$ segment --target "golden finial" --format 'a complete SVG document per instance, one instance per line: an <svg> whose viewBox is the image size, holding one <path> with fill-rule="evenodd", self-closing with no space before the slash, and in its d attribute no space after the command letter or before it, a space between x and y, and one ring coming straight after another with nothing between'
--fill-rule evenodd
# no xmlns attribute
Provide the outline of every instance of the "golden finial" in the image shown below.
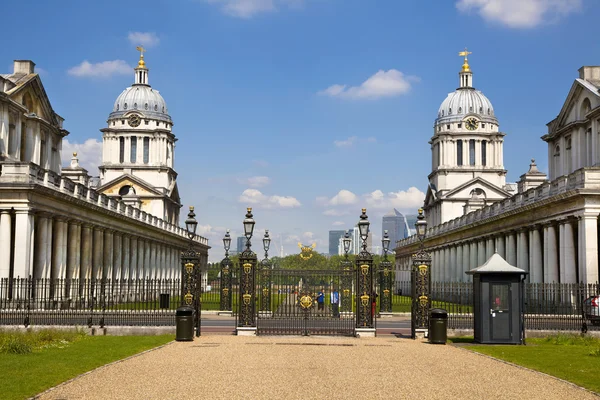
<svg viewBox="0 0 600 400"><path fill-rule="evenodd" d="M73 153L73 157L77 157L77 152L73 152L72 155Z"/></svg>
<svg viewBox="0 0 600 400"><path fill-rule="evenodd" d="M252 207L248 207L247 210L247 212L251 212L252 211Z"/></svg>
<svg viewBox="0 0 600 400"><path fill-rule="evenodd" d="M362 213L366 213L366 208L362 208L361 212L362 210Z"/></svg>
<svg viewBox="0 0 600 400"><path fill-rule="evenodd" d="M189 206L189 210L192 211L194 211L194 206Z"/></svg>
<svg viewBox="0 0 600 400"><path fill-rule="evenodd" d="M144 46L138 46L137 45L136 50L140 51L140 59L138 63L138 68L145 68L145 64L144 57L143 53L147 51L142 47Z"/></svg>
<svg viewBox="0 0 600 400"><path fill-rule="evenodd" d="M470 67L468 63L468 55L472 54L472 52L467 51L467 48L465 48L465 50L458 53L459 55L464 57L464 62L462 67L462 71L465 72L471 72Z"/></svg>

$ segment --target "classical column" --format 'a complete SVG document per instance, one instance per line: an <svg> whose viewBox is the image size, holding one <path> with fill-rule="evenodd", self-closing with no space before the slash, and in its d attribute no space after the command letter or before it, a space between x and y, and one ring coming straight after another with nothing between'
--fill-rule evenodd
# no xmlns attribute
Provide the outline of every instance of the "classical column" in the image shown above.
<svg viewBox="0 0 600 400"><path fill-rule="evenodd" d="M41 273L40 278L45 279L51 278L51 274L53 259L53 241L57 240L53 233L54 227L55 220L54 222L53 216L49 214L46 221L46 238L44 242L45 246L45 259L46 261Z"/></svg>
<svg viewBox="0 0 600 400"><path fill-rule="evenodd" d="M578 226L579 232L578 248L579 260L579 281L587 284L597 283L599 279L598 272L598 235L597 231L598 227L598 213L594 212L585 212L578 216L579 220Z"/></svg>
<svg viewBox="0 0 600 400"><path fill-rule="evenodd" d="M526 229L522 229L518 231L517 242L517 267L529 272L529 252L528 237L528 233ZM528 276L528 281L531 278Z"/></svg>
<svg viewBox="0 0 600 400"><path fill-rule="evenodd" d="M123 259L122 252L122 234L119 232L115 232L113 235L113 272L110 278L114 280L120 280L122 272L122 257Z"/></svg>
<svg viewBox="0 0 600 400"><path fill-rule="evenodd" d="M52 252L53 256L52 261L51 275L52 279L63 279L66 275L66 260L67 256L66 251L66 221L61 218L57 218L54 223L53 236L53 247Z"/></svg>
<svg viewBox="0 0 600 400"><path fill-rule="evenodd" d="M137 260L136 275L137 279L145 279L146 275L144 259L146 244L144 240L138 237L137 246Z"/></svg>
<svg viewBox="0 0 600 400"><path fill-rule="evenodd" d="M104 267L103 262L104 236L104 228L100 227L94 227L93 248L92 263L92 279L101 279L103 274Z"/></svg>
<svg viewBox="0 0 600 400"><path fill-rule="evenodd" d="M49 275L49 264L47 260L47 253L48 229L48 217L44 214L41 213L36 216L36 223L34 261L34 266L33 279L39 279L46 276L46 271ZM10 235L9 237L9 243L10 241Z"/></svg>
<svg viewBox="0 0 600 400"><path fill-rule="evenodd" d="M482 265L487 261L486 257L485 248L485 240L481 238L477 240L477 256L478 266Z"/></svg>
<svg viewBox="0 0 600 400"><path fill-rule="evenodd" d="M29 210L17 210L15 218L15 232L14 255L14 277L19 277L23 278L28 277L33 271L33 247L32 247L34 240L34 217Z"/></svg>
<svg viewBox="0 0 600 400"><path fill-rule="evenodd" d="M573 227L570 219L561 224L561 234L560 251L561 261L560 265L561 271L561 283L577 283L576 257L575 246L575 240Z"/></svg>
<svg viewBox="0 0 600 400"><path fill-rule="evenodd" d="M453 277L456 282L460 282L463 281L463 246L462 244L458 244L456 248L455 267L455 272L454 277Z"/></svg>
<svg viewBox="0 0 600 400"><path fill-rule="evenodd" d="M0 212L0 278L9 278L10 268L11 241L12 223L12 219L10 214L10 210L2 209Z"/></svg>
<svg viewBox="0 0 600 400"><path fill-rule="evenodd" d="M120 279L130 279L130 263L131 257L130 242L131 238L130 235L123 234L122 239L122 263Z"/></svg>
<svg viewBox="0 0 600 400"><path fill-rule="evenodd" d="M80 279L91 279L92 275L92 254L93 240L92 225L88 224L83 224L81 227L81 260Z"/></svg>
<svg viewBox="0 0 600 400"><path fill-rule="evenodd" d="M449 266L447 270L448 272L447 278L446 280L451 282L455 281L456 273L456 246L452 245L449 249Z"/></svg>
<svg viewBox="0 0 600 400"><path fill-rule="evenodd" d="M130 237L129 242L130 240L130 254L129 275L129 279L134 279L132 280L138 279L137 268L138 243L138 237Z"/></svg>
<svg viewBox="0 0 600 400"><path fill-rule="evenodd" d="M152 278L151 272L153 267L152 268L151 261L151 244L149 240L145 240L144 259L144 278Z"/></svg>
<svg viewBox="0 0 600 400"><path fill-rule="evenodd" d="M467 275L464 273L470 270L470 247L471 247L469 242L465 242L462 247L463 247L463 259L462 264L461 281L464 281L463 282L467 280Z"/></svg>
<svg viewBox="0 0 600 400"><path fill-rule="evenodd" d="M543 274L543 260L542 245L540 233L538 226L533 226L531 231L529 232L530 236L529 256L530 274L529 279L530 283L542 283L544 275Z"/></svg>
<svg viewBox="0 0 600 400"><path fill-rule="evenodd" d="M495 241L493 237L488 237L486 241L486 260L488 259L494 254L495 250Z"/></svg>
<svg viewBox="0 0 600 400"><path fill-rule="evenodd" d="M505 237L506 241L506 260L510 265L515 266L516 266L517 262L516 245L516 237L514 232L508 232Z"/></svg>
<svg viewBox="0 0 600 400"><path fill-rule="evenodd" d="M101 275L103 279L112 279L113 271L113 231L107 229L104 231L104 235L103 244L104 242L103 251L103 269Z"/></svg>
<svg viewBox="0 0 600 400"><path fill-rule="evenodd" d="M559 279L558 262L556 230L554 226L549 224L544 227L544 283L558 283Z"/></svg>
<svg viewBox="0 0 600 400"><path fill-rule="evenodd" d="M497 253L506 260L505 241L505 239L504 234L499 234L496 238L496 245L495 243Z"/></svg>
<svg viewBox="0 0 600 400"><path fill-rule="evenodd" d="M67 258L66 279L73 279L79 277L79 271L80 267L78 263L78 255L80 254L79 237L80 239L79 230L81 224L76 221L68 221L68 229Z"/></svg>
<svg viewBox="0 0 600 400"><path fill-rule="evenodd" d="M470 268L468 269L473 269L478 267L477 245L476 239L473 239L470 244Z"/></svg>

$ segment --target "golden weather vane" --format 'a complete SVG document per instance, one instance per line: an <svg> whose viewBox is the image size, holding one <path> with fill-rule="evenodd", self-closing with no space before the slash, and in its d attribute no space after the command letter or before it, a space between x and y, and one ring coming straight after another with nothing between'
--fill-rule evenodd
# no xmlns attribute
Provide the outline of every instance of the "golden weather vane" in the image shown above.
<svg viewBox="0 0 600 400"><path fill-rule="evenodd" d="M142 46L141 45L136 47L136 50L140 51L140 59L138 63L138 67L142 67L141 68L145 67L144 56L144 52L146 52L146 49Z"/></svg>
<svg viewBox="0 0 600 400"><path fill-rule="evenodd" d="M463 69L463 71L468 72L470 71L470 67L468 63L468 55L472 54L472 52L469 52L466 47L465 47L464 51L459 52L458 55L464 57L464 62L462 67Z"/></svg>

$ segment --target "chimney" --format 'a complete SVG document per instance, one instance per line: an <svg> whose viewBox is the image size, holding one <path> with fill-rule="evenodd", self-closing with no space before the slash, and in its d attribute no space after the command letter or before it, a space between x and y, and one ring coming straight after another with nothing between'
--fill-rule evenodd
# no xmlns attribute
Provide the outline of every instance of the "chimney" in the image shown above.
<svg viewBox="0 0 600 400"><path fill-rule="evenodd" d="M595 81L600 81L600 66L583 66L578 70L579 74L579 78L588 81L592 82Z"/></svg>
<svg viewBox="0 0 600 400"><path fill-rule="evenodd" d="M14 60L14 74L33 74L34 72L35 64L33 61L29 60Z"/></svg>

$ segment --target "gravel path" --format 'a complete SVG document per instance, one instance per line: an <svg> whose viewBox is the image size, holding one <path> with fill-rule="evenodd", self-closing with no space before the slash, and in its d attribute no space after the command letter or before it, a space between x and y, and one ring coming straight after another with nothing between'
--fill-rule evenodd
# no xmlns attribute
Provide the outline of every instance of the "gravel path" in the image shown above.
<svg viewBox="0 0 600 400"><path fill-rule="evenodd" d="M407 339L383 338L333 338L243 337L214 335L197 338L194 342L173 342L161 348L91 372L42 395L41 399L254 399L413 399L599 399L595 395L572 385L544 375L510 365L451 346L433 345Z"/></svg>

